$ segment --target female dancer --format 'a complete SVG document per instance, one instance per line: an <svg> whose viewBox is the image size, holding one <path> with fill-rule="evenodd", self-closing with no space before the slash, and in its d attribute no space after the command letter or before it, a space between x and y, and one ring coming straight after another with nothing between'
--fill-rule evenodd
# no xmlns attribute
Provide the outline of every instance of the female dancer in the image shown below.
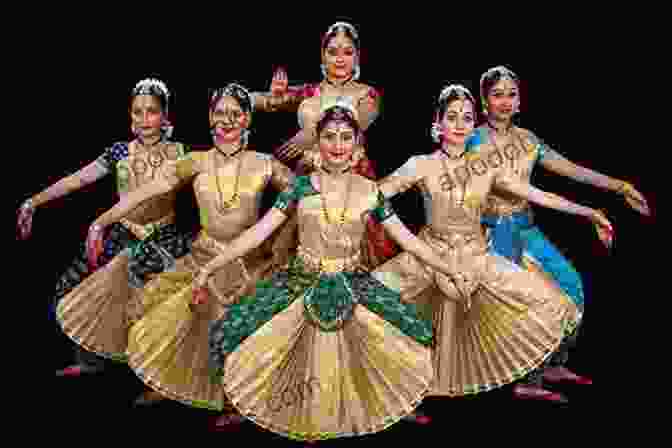
<svg viewBox="0 0 672 448"><path fill-rule="evenodd" d="M481 214L493 186L546 207L587 217L598 226L601 235L611 233L611 225L600 213L539 190L521 181L503 169L511 158L525 156L496 149L472 155L466 154L465 141L474 128L474 101L470 92L461 85L449 85L440 95L433 132L441 142L441 149L431 154L410 158L400 169L381 181L380 189L387 198L418 185L426 197L427 225L418 236L459 273L450 280L410 254L403 253L376 269L374 276L386 285L399 291L405 301L424 303L434 321L435 341L433 358L435 367L434 395L458 396L490 390L517 380L538 366L557 349L562 340L571 333L581 314L575 303L545 277L522 269L502 256L488 252L486 237L480 225Z"/></svg>
<svg viewBox="0 0 672 448"><path fill-rule="evenodd" d="M222 411L226 406L222 388L211 381L208 366L208 328L211 322L223 315L231 302L270 270L273 262L264 249L259 250L218 271L208 285L214 299L197 309L191 307L191 285L194 273L217 255L229 250L230 242L258 221L261 195L269 184L282 192L293 178L289 169L269 155L248 149L248 137L252 108L250 95L241 85L231 84L214 92L210 106L210 123L215 146L207 152L194 152L170 165L160 178L128 195L94 222L89 239L93 260L101 252L100 231L150 199L169 193L185 183L191 183L195 190L202 229L189 255L177 260L173 271L158 275L147 284L140 296L145 311L130 328L126 350L130 367L145 384L163 396L190 406ZM229 423L225 418L218 424Z"/></svg>
<svg viewBox="0 0 672 448"><path fill-rule="evenodd" d="M627 202L636 210L649 216L649 210L644 197L627 182L617 180L574 164L550 148L531 132L512 125L512 118L520 110L519 78L507 68L499 66L489 70L482 75L480 85L483 106L487 117L486 123L478 128L468 144L469 151L478 151L484 148L500 147L505 152L516 152L529 148L528 155L509 164L512 174L524 182L529 182L533 168L537 163L548 170L584 183L623 194ZM504 193L490 196L483 220L489 231L493 249L499 254L530 270L549 274L581 309L585 303L581 277L571 264L534 224L531 210L527 200ZM517 398L531 398L565 402L565 397L542 388L543 380L550 382L571 382L577 384L592 384L592 380L575 374L565 367L569 350L576 342L577 332L561 348L556 354L547 360L545 367L534 372L513 390Z"/></svg>
<svg viewBox="0 0 672 448"><path fill-rule="evenodd" d="M226 252L204 266L195 280L198 286L206 285L217 270L258 246L294 212L298 216L299 230L298 256L292 259L286 271L275 273L269 281L259 283L253 295L243 298L211 327L210 338L213 363L227 395L241 413L262 427L294 439L311 440L359 435L381 431L414 410L429 388L433 377L429 346L432 340L431 324L419 318L412 305L401 304L398 294L386 288L368 274L369 263L364 244L368 213L389 214L389 205L384 204L375 183L352 172L357 156L354 149L361 135L356 109L344 99L323 103L323 110L316 120L316 132L319 137L320 169L309 176L299 176L261 221L230 244ZM386 229L400 245L440 271L449 274L449 266L439 259L394 217L386 220Z"/></svg>
<svg viewBox="0 0 672 448"><path fill-rule="evenodd" d="M97 263L101 265L109 264L106 270L90 275L93 271L87 264L84 243L79 255L58 282L54 306L60 302L57 319L65 332L77 345L77 364L56 373L60 376L76 376L101 370L104 364L101 358L122 359L125 345L118 345L118 340L105 338L106 327L97 330L102 339L91 338L88 332L98 323L94 320L83 326L82 319L90 318L89 311L96 317L101 309L94 309L93 303L108 295L117 297L126 294L126 299L117 301L117 309L104 311L117 315L126 311L122 307L129 302L130 291L119 286L129 284L131 291L141 286L147 275L170 267L173 258L186 254L193 235L179 230L174 223L174 196L169 195L157 199L110 228L104 246ZM68 194L109 174L116 175L119 195L123 197L149 181L165 162L183 155L186 150L183 144L168 141L173 131L167 118L170 93L163 82L155 79L144 79L136 84L131 95L130 113L133 133L136 138L131 142L119 142L110 147L97 159L76 173L63 179L27 201L22 208L19 219L23 239L30 235L33 214L36 208L54 199Z"/></svg>
<svg viewBox="0 0 672 448"><path fill-rule="evenodd" d="M373 87L357 82L361 73L359 60L360 42L358 33L353 25L343 22L338 22L329 27L322 41L321 49L323 81L319 84L288 87L287 73L281 69L276 71L271 84L271 93L254 93L255 108L264 111L297 111L301 130L291 139L274 152L278 158L289 165L298 158L296 173L305 175L318 167L317 135L315 133L315 124L322 102L326 100L331 101L338 97L348 97L358 110L358 124L362 130L368 129L378 116L381 105L381 96ZM399 250L385 234L380 224L371 219L367 224L368 244L372 244L372 253L381 263L395 255ZM378 179L373 165L366 155L364 136L355 148L359 162L353 169L356 173L373 180ZM285 233L295 229L295 218L292 217L289 224L285 226ZM277 244L286 238L281 236Z"/></svg>

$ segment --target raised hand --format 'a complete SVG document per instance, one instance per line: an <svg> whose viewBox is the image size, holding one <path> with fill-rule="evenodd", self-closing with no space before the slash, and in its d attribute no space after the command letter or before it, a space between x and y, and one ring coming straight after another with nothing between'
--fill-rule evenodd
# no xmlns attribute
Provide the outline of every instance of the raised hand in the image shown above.
<svg viewBox="0 0 672 448"><path fill-rule="evenodd" d="M280 67L275 72L272 79L270 88L272 96L278 97L286 94L288 90L288 79L286 71L284 68Z"/></svg>
<svg viewBox="0 0 672 448"><path fill-rule="evenodd" d="M104 249L103 238L104 228L97 224L95 224L90 227L86 241L86 251L89 268L92 272L98 268L98 259L103 253Z"/></svg>
<svg viewBox="0 0 672 448"><path fill-rule="evenodd" d="M647 202L642 194L638 191L631 185L625 182L622 190L621 190L627 203L628 203L630 207L642 214L646 216L650 216L650 209Z"/></svg>
<svg viewBox="0 0 672 448"><path fill-rule="evenodd" d="M595 212L591 219L595 225L596 231L599 238L606 247L610 249L614 243L615 233L612 225L603 212L599 211L595 211Z"/></svg>
<svg viewBox="0 0 672 448"><path fill-rule="evenodd" d="M29 199L22 204L18 211L17 226L18 235L20 239L24 240L30 237L32 231L32 227L33 217L35 210L34 206L31 200Z"/></svg>

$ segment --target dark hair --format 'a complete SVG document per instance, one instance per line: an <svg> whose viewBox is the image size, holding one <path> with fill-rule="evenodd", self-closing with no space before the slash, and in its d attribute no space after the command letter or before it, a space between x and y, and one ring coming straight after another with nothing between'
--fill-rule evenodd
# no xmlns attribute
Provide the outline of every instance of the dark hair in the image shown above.
<svg viewBox="0 0 672 448"><path fill-rule="evenodd" d="M161 108L164 113L168 113L168 105L169 101L168 97L164 91L160 89L157 85L149 84L140 84L147 81L150 79L146 79L139 82L133 89L131 93L130 101L131 105L137 96L146 95L150 95L158 99ZM150 80L158 82L160 80L154 79Z"/></svg>
<svg viewBox="0 0 672 448"><path fill-rule="evenodd" d="M347 26L339 26L332 29L328 30L323 37L321 47L322 52L325 51L330 41L340 32L342 32L351 39L355 48L359 53L360 49L360 41L358 36Z"/></svg>
<svg viewBox="0 0 672 448"><path fill-rule="evenodd" d="M485 99L489 93L490 89L498 82L503 78L511 77L518 87L520 85L520 81L518 77L513 72L509 71L508 75L505 75L498 71L494 71L494 72L484 77L481 86L481 94Z"/></svg>
<svg viewBox="0 0 672 448"><path fill-rule="evenodd" d="M471 102L474 109L474 113L476 113L477 103L472 95L465 95L465 92L460 91L456 90L452 90L449 95L443 98L439 101L435 111L435 121L440 121L443 117L447 108L453 101L465 98ZM467 88L469 87L465 84L458 84Z"/></svg>
<svg viewBox="0 0 672 448"><path fill-rule="evenodd" d="M241 108L245 113L251 113L253 109L251 94L242 86L235 83L231 83L225 87L216 89L210 94L210 110L213 110L217 103L224 97L229 96L235 99Z"/></svg>
<svg viewBox="0 0 672 448"><path fill-rule="evenodd" d="M333 106L325 111L321 116L316 126L316 132L318 136L328 124L333 121L339 121L347 123L355 132L355 134L359 135L361 130L359 124L350 110L347 109L340 106Z"/></svg>

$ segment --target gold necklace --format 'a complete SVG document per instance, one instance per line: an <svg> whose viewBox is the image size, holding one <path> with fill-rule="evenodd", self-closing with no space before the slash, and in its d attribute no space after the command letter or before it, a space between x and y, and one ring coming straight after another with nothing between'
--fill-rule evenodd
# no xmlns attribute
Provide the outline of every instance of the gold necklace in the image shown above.
<svg viewBox="0 0 672 448"><path fill-rule="evenodd" d="M322 208L323 215L326 221L329 225L333 225L328 213L326 205L326 201L324 187L323 177L322 170L327 171L323 168L319 173L320 185L320 192ZM351 192L352 183L353 183L351 175L349 178L347 191L343 209L341 213L337 224L341 226L345 225L345 218L348 210L347 205L348 205Z"/></svg>
<svg viewBox="0 0 672 448"><path fill-rule="evenodd" d="M239 187L242 161L242 157L239 157L236 172L236 180L234 186L234 190L231 196L228 200L224 200L222 189L220 183L220 176L218 176L216 159L214 159L215 171L215 182L217 187L219 199L218 207L221 211L225 212L231 209L239 201ZM225 155L226 159L229 160L237 155L246 148L242 146L229 155Z"/></svg>
<svg viewBox="0 0 672 448"><path fill-rule="evenodd" d="M344 202L343 209L337 222L334 223L330 218L328 213L326 201L326 195L324 179L322 172L323 168L319 173L321 205L322 213L327 224L327 228L330 229L336 228L336 234L331 234L328 230L326 236L324 231L321 232L321 235L327 245L331 242L335 241L345 236L344 227L349 204L353 181L353 177L350 173L346 195ZM320 267L323 272L329 271L329 256L320 258ZM348 247L344 247L344 251L349 253ZM344 241L344 246L347 246L346 241Z"/></svg>
<svg viewBox="0 0 672 448"><path fill-rule="evenodd" d="M453 179L450 174L450 170L447 165L446 158L449 158L453 160L458 160L463 157L466 152L466 150L459 155L458 157L454 158L450 157L445 151L441 150L441 152L447 157L440 157L442 164L444 172L444 177L447 181L442 182L441 186L443 191L449 192L450 194L449 198L451 203L455 203L460 206L464 204L464 201L466 193L466 189L467 179L462 184L462 198L458 201L454 200L453 192L457 187L457 179Z"/></svg>

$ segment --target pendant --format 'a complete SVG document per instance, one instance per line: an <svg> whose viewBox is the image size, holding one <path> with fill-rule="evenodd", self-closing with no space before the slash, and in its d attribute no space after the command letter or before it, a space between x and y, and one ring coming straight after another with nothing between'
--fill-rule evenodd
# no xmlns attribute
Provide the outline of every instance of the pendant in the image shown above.
<svg viewBox="0 0 672 448"><path fill-rule="evenodd" d="M149 153L148 157L148 161L150 165L154 168L158 168L162 163L164 158L163 155L160 150L156 150Z"/></svg>

